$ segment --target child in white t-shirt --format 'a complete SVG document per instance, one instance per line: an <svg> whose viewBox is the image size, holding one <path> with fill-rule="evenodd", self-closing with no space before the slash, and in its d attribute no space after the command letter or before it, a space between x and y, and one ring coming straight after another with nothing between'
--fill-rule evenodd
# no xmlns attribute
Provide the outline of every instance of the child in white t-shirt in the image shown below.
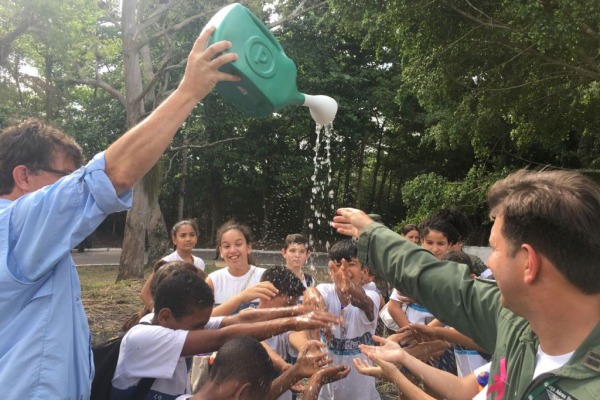
<svg viewBox="0 0 600 400"><path fill-rule="evenodd" d="M150 325L138 324L126 333L122 341L116 370L112 380L111 400L130 399L142 378L155 378L147 398L173 399L178 396L189 392L189 382L185 357L204 352L211 352L218 349L222 344L233 337L248 335L261 340L289 330L299 330L321 328L328 328L335 318L322 314L307 314L301 317L288 317L253 323L238 324L215 330L202 330L209 320L214 302L214 298L212 292L204 280L195 273L187 270L177 270L162 280L155 290L155 313Z"/></svg>
<svg viewBox="0 0 600 400"><path fill-rule="evenodd" d="M270 282L261 282L261 276L265 269L252 265L252 245L251 230L247 225L232 221L228 221L221 226L217 232L217 243L220 254L227 266L209 274L206 281L214 293L216 305L212 316L228 315L235 314L248 307L256 308L260 298L272 298L278 293Z"/></svg>
<svg viewBox="0 0 600 400"><path fill-rule="evenodd" d="M347 366L352 367L354 357L365 357L360 353L359 344L372 344L372 337L377 325L377 318L380 298L378 292L363 289L362 282L362 271L364 267L357 257L356 241L344 240L333 245L329 252L330 261L329 266L329 271L333 284L320 284L315 288L308 288L305 293L305 302L320 301L324 304L325 309L334 315L343 317L343 324L332 327L332 337L327 338L327 350L335 365L341 364ZM323 386L319 395L319 400L334 399L350 399L373 400L380 398L375 386L375 378L362 375L353 368L347 377L337 382L331 383ZM313 338L319 334L312 332Z"/></svg>

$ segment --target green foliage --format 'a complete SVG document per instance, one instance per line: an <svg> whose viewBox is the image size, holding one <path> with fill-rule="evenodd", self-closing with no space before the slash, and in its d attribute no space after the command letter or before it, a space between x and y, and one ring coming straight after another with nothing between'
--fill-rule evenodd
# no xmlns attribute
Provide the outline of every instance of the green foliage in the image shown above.
<svg viewBox="0 0 600 400"><path fill-rule="evenodd" d="M402 199L407 208L407 218L393 228L398 231L407 223L418 224L441 208L458 207L479 226L487 223L487 212L486 195L489 188L494 182L506 176L510 171L505 169L492 172L486 171L480 168L473 167L464 178L458 181L451 181L444 177L434 173L422 174L405 183L402 190Z"/></svg>

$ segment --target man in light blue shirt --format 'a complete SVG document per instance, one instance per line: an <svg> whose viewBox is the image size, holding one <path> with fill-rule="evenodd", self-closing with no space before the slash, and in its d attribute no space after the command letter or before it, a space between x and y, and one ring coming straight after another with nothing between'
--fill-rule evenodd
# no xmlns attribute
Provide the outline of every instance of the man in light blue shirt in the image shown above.
<svg viewBox="0 0 600 400"><path fill-rule="evenodd" d="M0 136L0 391L2 398L37 399L88 399L94 371L91 351L89 326L82 306L79 279L69 251L92 232L108 214L128 208L131 204L131 188L158 160L183 122L199 101L207 95L218 81L236 81L240 78L218 71L221 66L237 59L237 54L229 53L214 57L232 46L227 42L218 42L206 48L206 42L213 32L213 28L203 30L190 53L184 77L176 90L146 119L129 131L84 167L80 148L69 136L36 120L29 120L17 126L6 129Z"/></svg>

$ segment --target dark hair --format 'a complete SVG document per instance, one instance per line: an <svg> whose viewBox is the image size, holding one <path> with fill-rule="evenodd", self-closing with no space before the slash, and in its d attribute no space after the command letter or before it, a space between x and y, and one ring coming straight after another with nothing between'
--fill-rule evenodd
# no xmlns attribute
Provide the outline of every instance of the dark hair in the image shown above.
<svg viewBox="0 0 600 400"><path fill-rule="evenodd" d="M74 139L59 130L36 119L29 119L21 124L7 128L0 135L0 195L10 194L14 188L13 169L19 165L25 165L34 172L44 168L51 168L56 152L63 152L68 159L72 160L78 169L85 161L81 148Z"/></svg>
<svg viewBox="0 0 600 400"><path fill-rule="evenodd" d="M218 385L230 381L238 381L241 383L250 383L250 392L251 398L258 399L264 399L270 390L275 372L272 362L266 350L258 340L247 336L232 339L223 344L219 350L213 364L210 369L208 379Z"/></svg>
<svg viewBox="0 0 600 400"><path fill-rule="evenodd" d="M157 313L164 308L170 309L175 320L192 314L199 309L212 308L214 305L214 296L212 291L206 282L196 273L185 269L175 271L164 278L156 288L154 299L155 303L154 308Z"/></svg>
<svg viewBox="0 0 600 400"><path fill-rule="evenodd" d="M357 253L358 251L356 241L350 239L346 239L337 242L331 247L328 253L330 260L340 263L344 259L349 262L354 258L357 258Z"/></svg>
<svg viewBox="0 0 600 400"><path fill-rule="evenodd" d="M419 234L419 228L414 224L407 224L403 226L401 230L401 235L404 236L410 232L413 231L417 231Z"/></svg>
<svg viewBox="0 0 600 400"><path fill-rule="evenodd" d="M171 232L171 237L176 236L176 235L178 231L182 226L187 225L191 226L194 230L197 237L199 234L199 229L197 224L195 220L191 219L185 219L187 220L182 220L173 225Z"/></svg>
<svg viewBox="0 0 600 400"><path fill-rule="evenodd" d="M459 239L456 241L466 241L468 238L472 229L469 221L467 217L464 212L455 207L451 207L449 208L445 208L440 210L433 215L433 218L442 220L451 224L455 228L459 235Z"/></svg>
<svg viewBox="0 0 600 400"><path fill-rule="evenodd" d="M279 291L278 295L283 296L297 297L302 296L305 288L301 280L290 270L284 266L273 266L264 271L260 280L261 282L268 281L272 283Z"/></svg>
<svg viewBox="0 0 600 400"><path fill-rule="evenodd" d="M502 234L510 244L513 257L522 244L528 244L548 259L570 283L586 294L600 294L600 214L600 189L597 184L579 173L568 171L534 171L520 170L493 184L488 193L488 201L491 210L490 215L492 219L503 217Z"/></svg>
<svg viewBox="0 0 600 400"><path fill-rule="evenodd" d="M463 251L458 251L454 250L446 253L441 259L446 260L467 265L469 269L472 274L478 275L475 270L470 256Z"/></svg>
<svg viewBox="0 0 600 400"><path fill-rule="evenodd" d="M176 271L181 270L187 270L195 273L203 279L205 279L204 272L199 269L193 264L183 261L173 261L169 262L162 260L160 260L155 263L154 268L154 273L153 278L150 285L150 293L153 298L159 284L167 277L171 275Z"/></svg>
<svg viewBox="0 0 600 400"><path fill-rule="evenodd" d="M252 244L252 232L249 226L245 224L236 221L232 219L226 222L220 226L216 233L216 237L217 247L221 247L221 239L223 235L227 232L231 230L236 230L240 231L243 235L245 239L247 244ZM254 265L256 264L254 257L249 253L248 258L249 264Z"/></svg>
<svg viewBox="0 0 600 400"><path fill-rule="evenodd" d="M290 234L286 236L284 243L284 249L288 249L289 245L294 244L298 244L305 245L308 251L309 250L310 250L309 244L309 240L303 235L298 233L294 234Z"/></svg>
<svg viewBox="0 0 600 400"><path fill-rule="evenodd" d="M456 244L460 239L460 235L456 228L450 223L434 215L429 217L424 221L420 224L419 229L422 240L432 231L437 231L442 233L446 238L450 244Z"/></svg>

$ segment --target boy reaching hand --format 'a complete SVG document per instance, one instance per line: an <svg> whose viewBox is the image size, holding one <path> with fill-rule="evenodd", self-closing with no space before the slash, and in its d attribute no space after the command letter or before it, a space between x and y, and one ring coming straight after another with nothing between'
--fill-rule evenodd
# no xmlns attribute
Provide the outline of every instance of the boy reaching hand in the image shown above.
<svg viewBox="0 0 600 400"><path fill-rule="evenodd" d="M363 288L362 277L362 270L366 267L358 260L356 243L351 240L344 240L334 244L329 251L329 272L333 284L320 284L313 288L308 288L305 293L305 302L321 302L325 310L334 315L342 318L342 324L334 325L332 329L333 338L327 341L327 348L334 365L344 365L352 368L353 362L353 358L358 357L364 358L359 349L360 344L373 344L372 337L376 329L379 304L379 294L375 291ZM375 388L375 378L363 375L352 369L346 378L323 386L320 392L319 399L353 399L376 400L381 399ZM318 332L312 331L310 335L312 339L320 337Z"/></svg>
<svg viewBox="0 0 600 400"><path fill-rule="evenodd" d="M117 366L112 382L111 400L132 399L142 378L156 378L146 398L173 398L189 392L189 380L185 360L186 356L218 350L230 338L242 336L252 336L260 341L288 330L296 330L328 328L337 319L322 312L314 312L297 317L280 318L262 322L238 324L215 330L203 330L210 317L214 303L214 297L210 288L197 273L185 270L180 270L167 277L158 285L155 295L155 314L150 325L136 325L125 335L122 341Z"/></svg>

